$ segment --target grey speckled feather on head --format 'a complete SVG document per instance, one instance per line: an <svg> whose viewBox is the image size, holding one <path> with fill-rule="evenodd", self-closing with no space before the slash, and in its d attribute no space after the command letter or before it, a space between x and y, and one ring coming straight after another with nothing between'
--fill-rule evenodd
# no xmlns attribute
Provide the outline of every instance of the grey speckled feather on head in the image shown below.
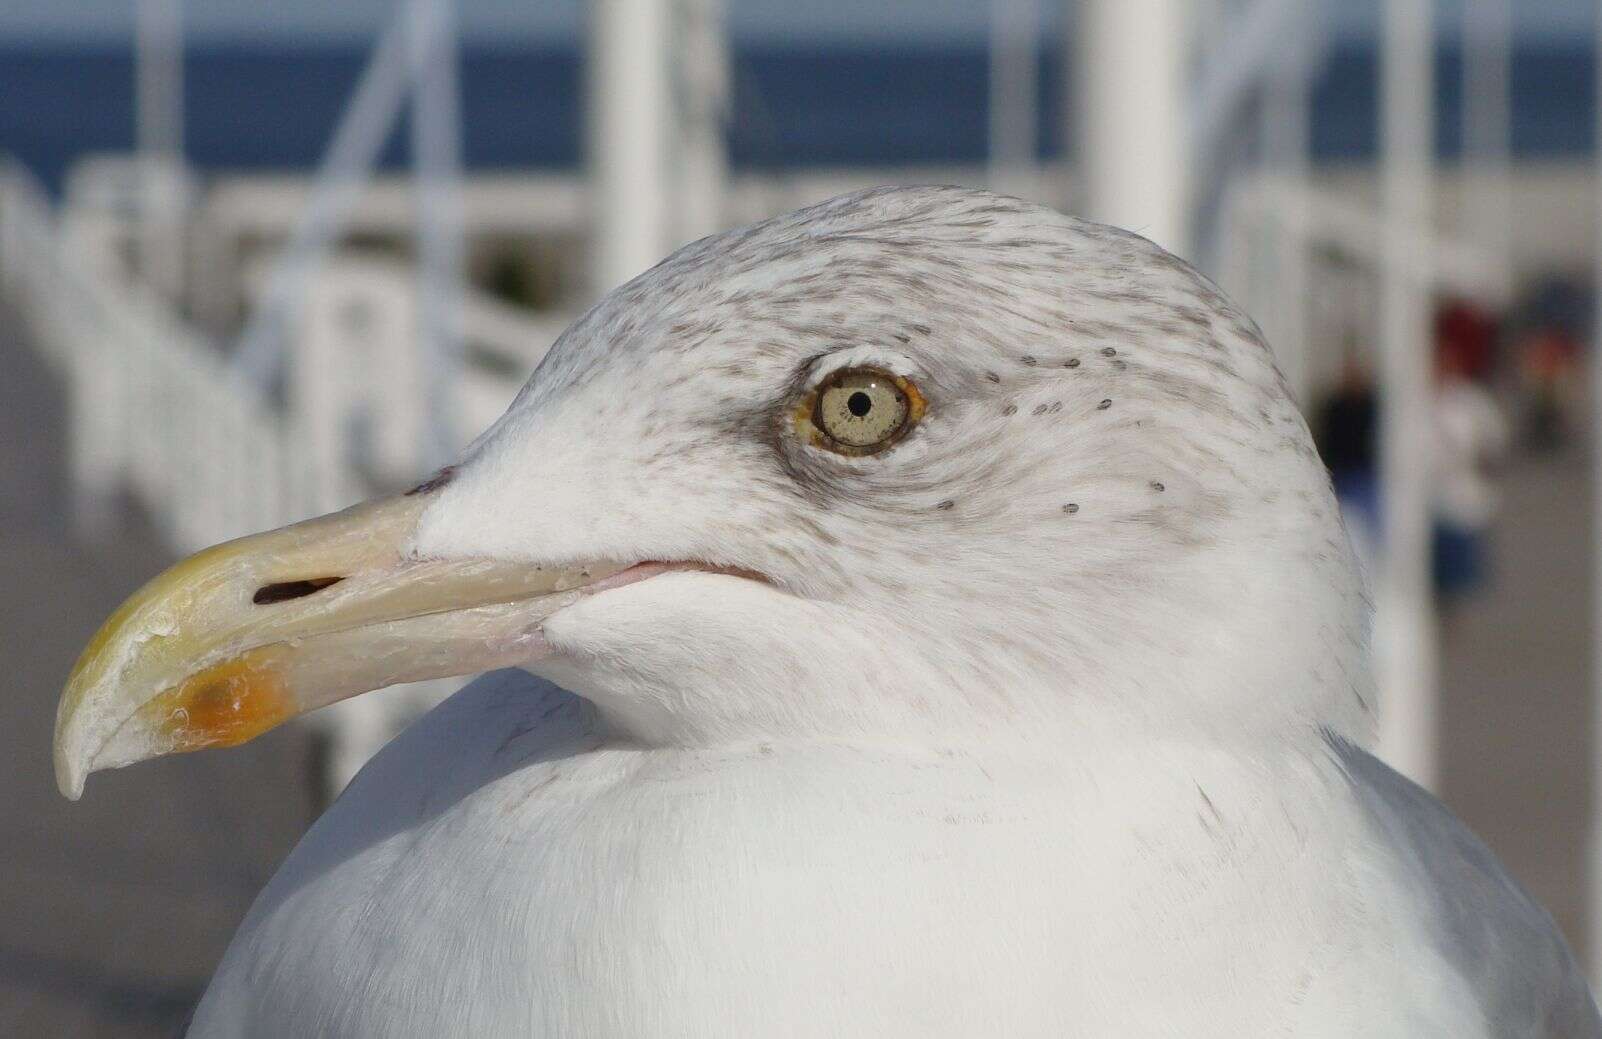
<svg viewBox="0 0 1602 1039"><path fill-rule="evenodd" d="M1046 208L972 189L877 188L694 243L607 297L569 330L466 467L483 496L457 514L441 512L453 539L477 537L486 552L516 549L473 518L511 488L534 480L526 454L510 448L552 409L576 412L604 449L629 452L632 478L720 503L709 516L687 503L684 541L662 550L759 570L816 597L843 594L881 599L881 610L920 622L956 652L945 662L945 685L972 694L985 717L999 649L1050 673L1050 710L1061 708L1064 668L1081 686L1153 715L1221 712L1228 724L1319 724L1364 742L1373 731L1372 693L1362 664L1366 608L1323 467L1256 326L1191 267L1134 234L1077 220ZM894 451L870 460L848 460L804 447L788 427L787 403L816 378L821 367L864 359L911 371L931 403L917 434ZM1231 629L1279 631L1280 651L1266 660L1254 638L1230 658ZM1009 606L981 616L961 604L981 600ZM941 570L917 565L931 559L962 560ZM951 665L972 678L951 686Z"/></svg>

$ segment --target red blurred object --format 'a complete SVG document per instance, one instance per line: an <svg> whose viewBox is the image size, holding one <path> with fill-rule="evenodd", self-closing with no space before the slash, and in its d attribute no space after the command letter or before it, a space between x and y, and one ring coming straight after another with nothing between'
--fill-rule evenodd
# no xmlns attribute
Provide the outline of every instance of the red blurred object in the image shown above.
<svg viewBox="0 0 1602 1039"><path fill-rule="evenodd" d="M1498 330L1497 319L1488 311L1472 303L1459 300L1444 304L1436 310L1435 325L1436 361L1441 368L1461 373L1474 380L1483 380L1489 377L1495 361L1495 347Z"/></svg>

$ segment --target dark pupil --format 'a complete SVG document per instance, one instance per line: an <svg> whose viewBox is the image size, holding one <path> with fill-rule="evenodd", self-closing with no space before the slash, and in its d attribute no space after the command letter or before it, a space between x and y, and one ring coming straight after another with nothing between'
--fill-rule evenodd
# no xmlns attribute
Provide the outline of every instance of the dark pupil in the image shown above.
<svg viewBox="0 0 1602 1039"><path fill-rule="evenodd" d="M856 391L848 398L847 407L853 416L860 418L868 414L872 407L872 401L869 395L862 391Z"/></svg>

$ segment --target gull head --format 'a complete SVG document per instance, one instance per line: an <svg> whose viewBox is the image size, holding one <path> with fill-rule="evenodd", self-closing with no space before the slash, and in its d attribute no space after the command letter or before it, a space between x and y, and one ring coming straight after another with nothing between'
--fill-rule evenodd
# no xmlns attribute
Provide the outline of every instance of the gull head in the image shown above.
<svg viewBox="0 0 1602 1039"><path fill-rule="evenodd" d="M87 772L178 750L238 742L305 710L396 681L522 665L590 699L610 726L647 745L814 737L931 743L1034 738L1063 731L1324 730L1364 739L1373 701L1364 666L1367 607L1323 467L1257 327L1199 273L1144 239L1010 198L953 187L861 191L689 245L605 298L561 336L506 414L446 470L409 494L210 549L157 578L109 619L73 672L58 716L57 767L63 789L76 796Z"/></svg>

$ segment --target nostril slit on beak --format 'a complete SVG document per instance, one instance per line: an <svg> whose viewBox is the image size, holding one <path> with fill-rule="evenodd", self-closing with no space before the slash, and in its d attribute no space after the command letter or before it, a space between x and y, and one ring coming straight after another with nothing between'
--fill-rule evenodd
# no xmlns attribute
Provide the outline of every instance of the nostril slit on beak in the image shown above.
<svg viewBox="0 0 1602 1039"><path fill-rule="evenodd" d="M253 603L260 605L282 602L309 596L342 580L340 576L330 576L268 584L257 589L252 598Z"/></svg>

